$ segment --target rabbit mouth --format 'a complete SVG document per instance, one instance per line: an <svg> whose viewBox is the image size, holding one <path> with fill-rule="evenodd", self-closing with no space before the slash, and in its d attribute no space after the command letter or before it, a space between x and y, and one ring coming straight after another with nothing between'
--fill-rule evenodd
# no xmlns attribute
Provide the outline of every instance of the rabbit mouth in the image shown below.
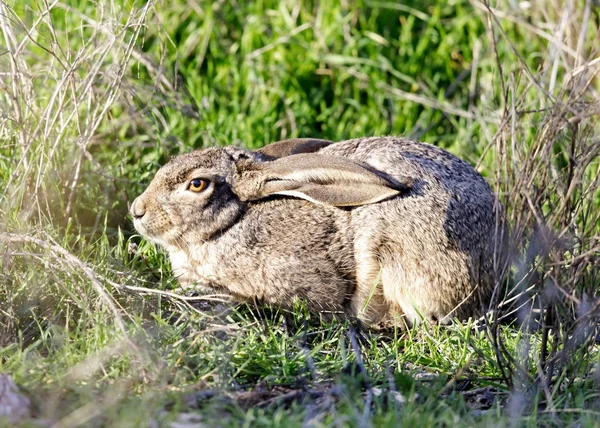
<svg viewBox="0 0 600 428"><path fill-rule="evenodd" d="M146 227L144 226L142 221L134 218L133 223L134 227L137 232L141 235L146 238L151 239L151 237Z"/></svg>
<svg viewBox="0 0 600 428"><path fill-rule="evenodd" d="M133 222L135 230L143 237L153 242L159 243L155 236L153 236L153 235L144 224L143 220L134 219Z"/></svg>
<svg viewBox="0 0 600 428"><path fill-rule="evenodd" d="M142 236L147 240L159 245L165 248L172 248L178 246L174 243L177 241L176 237L169 237L170 233L158 233L154 228L150 227L141 219L134 219L134 227L138 233ZM167 227L166 230L170 230Z"/></svg>

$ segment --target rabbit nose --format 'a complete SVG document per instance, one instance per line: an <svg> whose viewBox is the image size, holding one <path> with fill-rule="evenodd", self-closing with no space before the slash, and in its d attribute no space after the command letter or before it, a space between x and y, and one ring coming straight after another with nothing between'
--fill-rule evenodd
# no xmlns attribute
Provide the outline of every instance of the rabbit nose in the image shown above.
<svg viewBox="0 0 600 428"><path fill-rule="evenodd" d="M134 218L135 219L140 219L144 216L146 212L145 205L142 201L141 202L139 197L134 200L130 209L130 212Z"/></svg>

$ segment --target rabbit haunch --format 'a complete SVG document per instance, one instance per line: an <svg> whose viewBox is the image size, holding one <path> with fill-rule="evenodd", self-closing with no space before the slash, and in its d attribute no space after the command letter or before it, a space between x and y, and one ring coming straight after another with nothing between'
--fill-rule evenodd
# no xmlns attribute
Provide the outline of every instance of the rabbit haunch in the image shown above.
<svg viewBox="0 0 600 428"><path fill-rule="evenodd" d="M311 139L285 140L255 151L232 148L209 148L176 157L160 169L146 191L133 202L131 211L136 229L147 238L163 246L169 253L173 269L183 286L212 288L242 299L257 299L288 307L294 298L305 299L311 309L319 311L342 311L371 325L393 322L400 315L410 324L421 319L446 321L455 316L465 318L479 312L492 290L495 241L495 197L486 182L470 165L445 151L430 145L391 137L374 137L334 143ZM193 179L206 180L204 190L195 193L188 186Z"/></svg>

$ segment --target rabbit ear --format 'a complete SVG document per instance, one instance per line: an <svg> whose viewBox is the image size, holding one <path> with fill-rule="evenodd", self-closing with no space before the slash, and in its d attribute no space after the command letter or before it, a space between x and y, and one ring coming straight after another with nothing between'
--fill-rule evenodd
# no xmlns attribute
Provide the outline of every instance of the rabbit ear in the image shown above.
<svg viewBox="0 0 600 428"><path fill-rule="evenodd" d="M301 198L312 202L334 206L359 206L375 203L397 195L409 188L409 183L400 183L366 165L341 157L317 154L300 154L288 156L271 162L236 165L238 169L233 188L240 198L246 200L255 200L274 195L285 195Z"/></svg>
<svg viewBox="0 0 600 428"><path fill-rule="evenodd" d="M333 143L327 140L307 138L300 138L296 139L290 139L284 140L270 144L254 151L264 155L271 159L276 159L296 154L305 153L313 153L326 146L327 146Z"/></svg>

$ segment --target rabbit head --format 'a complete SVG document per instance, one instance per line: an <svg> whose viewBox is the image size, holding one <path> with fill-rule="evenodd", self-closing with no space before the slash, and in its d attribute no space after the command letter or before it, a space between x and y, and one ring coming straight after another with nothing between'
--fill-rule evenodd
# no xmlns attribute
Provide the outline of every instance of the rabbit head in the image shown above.
<svg viewBox="0 0 600 428"><path fill-rule="evenodd" d="M234 155L242 155L243 151L230 148L226 149L211 148L175 157L158 171L147 189L133 202L130 211L134 219L134 226L143 235L166 248L180 246L185 236L185 241L207 240L220 230L228 227L243 214L245 208L228 184L231 178Z"/></svg>

